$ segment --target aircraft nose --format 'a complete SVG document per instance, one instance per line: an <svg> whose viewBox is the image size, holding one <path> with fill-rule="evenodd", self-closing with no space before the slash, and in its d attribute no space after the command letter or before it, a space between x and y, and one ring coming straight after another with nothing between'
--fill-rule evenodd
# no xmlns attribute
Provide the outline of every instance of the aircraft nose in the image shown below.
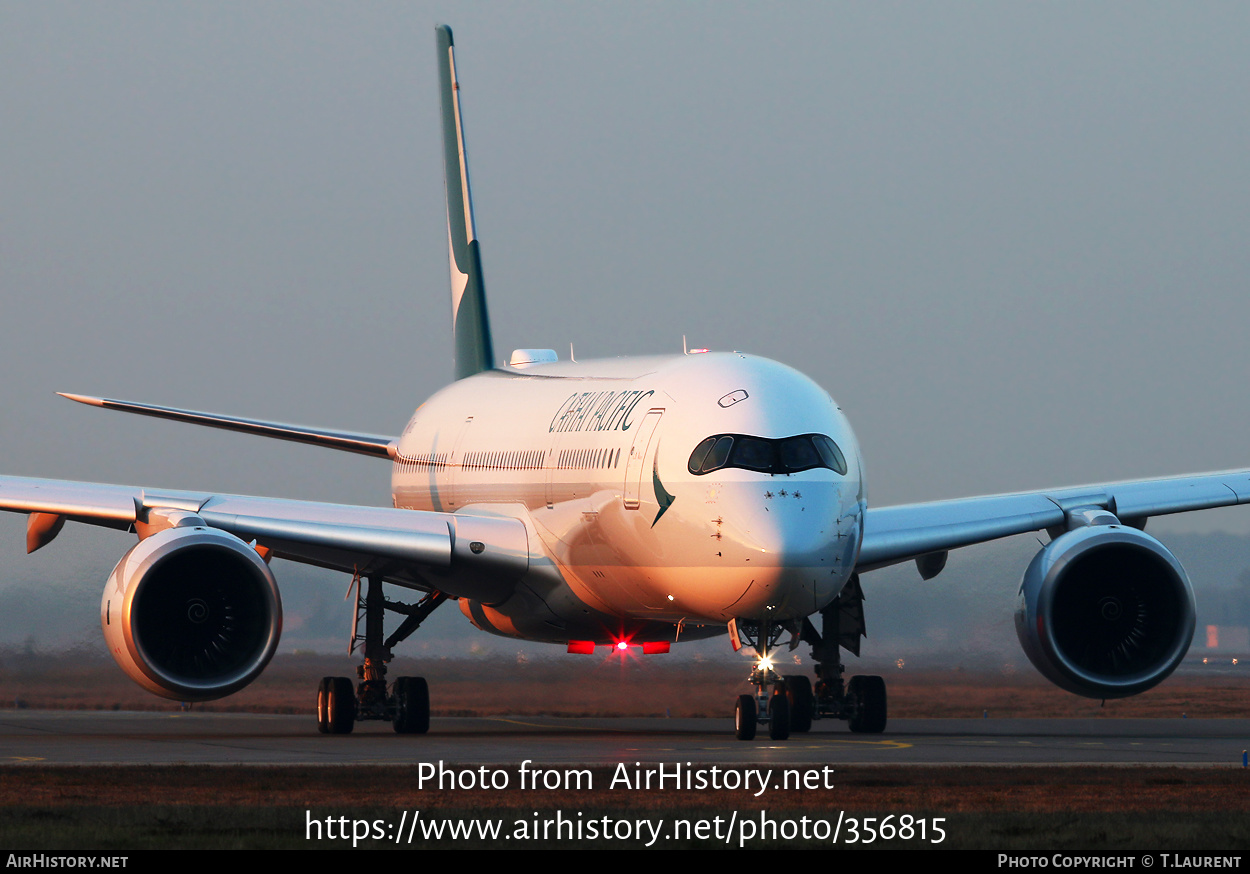
<svg viewBox="0 0 1250 874"><path fill-rule="evenodd" d="M804 566L822 561L836 537L835 521L832 513L826 515L822 502L800 504L781 499L765 503L743 514L739 523L741 531L738 543L746 552L758 554L753 560L769 566Z"/></svg>
<svg viewBox="0 0 1250 874"><path fill-rule="evenodd" d="M741 567L751 570L751 583L738 605L739 615L769 615L784 619L813 613L834 597L847 577L854 560L854 543L857 539L856 515L847 513L837 484L822 482L775 484L737 497L730 538Z"/></svg>

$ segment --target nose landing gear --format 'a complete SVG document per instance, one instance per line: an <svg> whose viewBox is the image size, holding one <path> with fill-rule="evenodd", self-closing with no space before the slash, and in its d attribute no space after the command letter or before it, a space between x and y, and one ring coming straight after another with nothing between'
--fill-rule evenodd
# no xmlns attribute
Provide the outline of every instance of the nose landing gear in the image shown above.
<svg viewBox="0 0 1250 874"><path fill-rule="evenodd" d="M755 649L757 659L748 680L756 689L755 693L739 696L735 708L735 736L741 740L754 740L759 725L766 725L771 740L785 740L790 736L792 715L791 699L787 692L787 681L775 672L770 653L785 630L784 626L767 622L740 621L736 625L736 635Z"/></svg>

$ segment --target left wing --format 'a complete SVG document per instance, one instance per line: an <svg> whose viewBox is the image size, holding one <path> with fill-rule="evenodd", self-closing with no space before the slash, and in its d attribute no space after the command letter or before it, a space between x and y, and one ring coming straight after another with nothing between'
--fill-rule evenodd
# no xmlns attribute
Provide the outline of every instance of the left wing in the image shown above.
<svg viewBox="0 0 1250 874"><path fill-rule="evenodd" d="M54 539L66 519L136 532L145 537L164 528L202 525L227 532L247 543L254 543L282 558L368 576L373 575L402 585L495 603L510 592L513 583L527 571L529 558L528 537L524 522L510 517L442 513L183 491L172 491L44 479L0 477L0 511L28 512L28 552L39 548Z"/></svg>
<svg viewBox="0 0 1250 874"><path fill-rule="evenodd" d="M862 572L964 546L1043 529L1066 530L1078 511L1096 509L1112 512L1123 524L1137 528L1144 527L1147 517L1233 505L1250 502L1250 469L1160 479L1132 481L867 509L864 518L864 535L856 570Z"/></svg>
<svg viewBox="0 0 1250 874"><path fill-rule="evenodd" d="M394 458L396 453L396 439L391 437L262 420L113 399L58 392L61 397L90 406L268 437L384 458Z"/></svg>

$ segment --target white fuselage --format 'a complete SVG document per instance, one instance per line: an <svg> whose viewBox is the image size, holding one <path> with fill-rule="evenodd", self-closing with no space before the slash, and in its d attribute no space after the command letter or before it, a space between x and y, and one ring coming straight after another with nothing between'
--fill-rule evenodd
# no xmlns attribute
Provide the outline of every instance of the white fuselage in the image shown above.
<svg viewBox="0 0 1250 874"><path fill-rule="evenodd" d="M490 631L556 641L591 637L605 643L623 636L671 638L674 623L720 627L731 618L794 620L819 610L837 595L853 570L861 538L864 491L858 447L846 419L826 392L799 372L772 361L738 353L709 353L680 356L551 363L490 371L455 382L417 409L400 439L392 482L394 506L411 509L514 516L527 523L532 570L513 595L494 605L461 604L467 616ZM730 467L699 475L688 470L692 450L707 437L722 433L773 439L806 434L825 434L841 448L847 463L845 476L823 466L787 475Z"/></svg>

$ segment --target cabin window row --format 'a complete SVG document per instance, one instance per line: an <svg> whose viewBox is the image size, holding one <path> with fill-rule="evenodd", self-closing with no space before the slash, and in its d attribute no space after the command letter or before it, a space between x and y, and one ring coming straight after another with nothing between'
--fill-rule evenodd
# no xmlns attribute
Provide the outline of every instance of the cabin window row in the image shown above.
<svg viewBox="0 0 1250 874"><path fill-rule="evenodd" d="M617 449L567 450L559 452L557 467L561 469L605 469L614 468L619 465L621 450Z"/></svg>
<svg viewBox="0 0 1250 874"><path fill-rule="evenodd" d="M472 452L465 455L461 466L466 469L482 468L495 469L539 469L543 467L545 452L541 450L532 451L496 452Z"/></svg>
<svg viewBox="0 0 1250 874"><path fill-rule="evenodd" d="M440 467L445 466L448 462L448 454L444 453L430 454L429 453L410 457L399 456L399 462L401 466L407 469L419 468Z"/></svg>
<svg viewBox="0 0 1250 874"><path fill-rule="evenodd" d="M547 452L541 450L528 451L471 452L464 455L460 465L462 469L543 469L546 465ZM620 466L621 448L605 448L603 449L565 450L559 452L554 466L558 469L610 469ZM406 469L447 466L450 462L447 453L438 453L399 458L400 465Z"/></svg>

